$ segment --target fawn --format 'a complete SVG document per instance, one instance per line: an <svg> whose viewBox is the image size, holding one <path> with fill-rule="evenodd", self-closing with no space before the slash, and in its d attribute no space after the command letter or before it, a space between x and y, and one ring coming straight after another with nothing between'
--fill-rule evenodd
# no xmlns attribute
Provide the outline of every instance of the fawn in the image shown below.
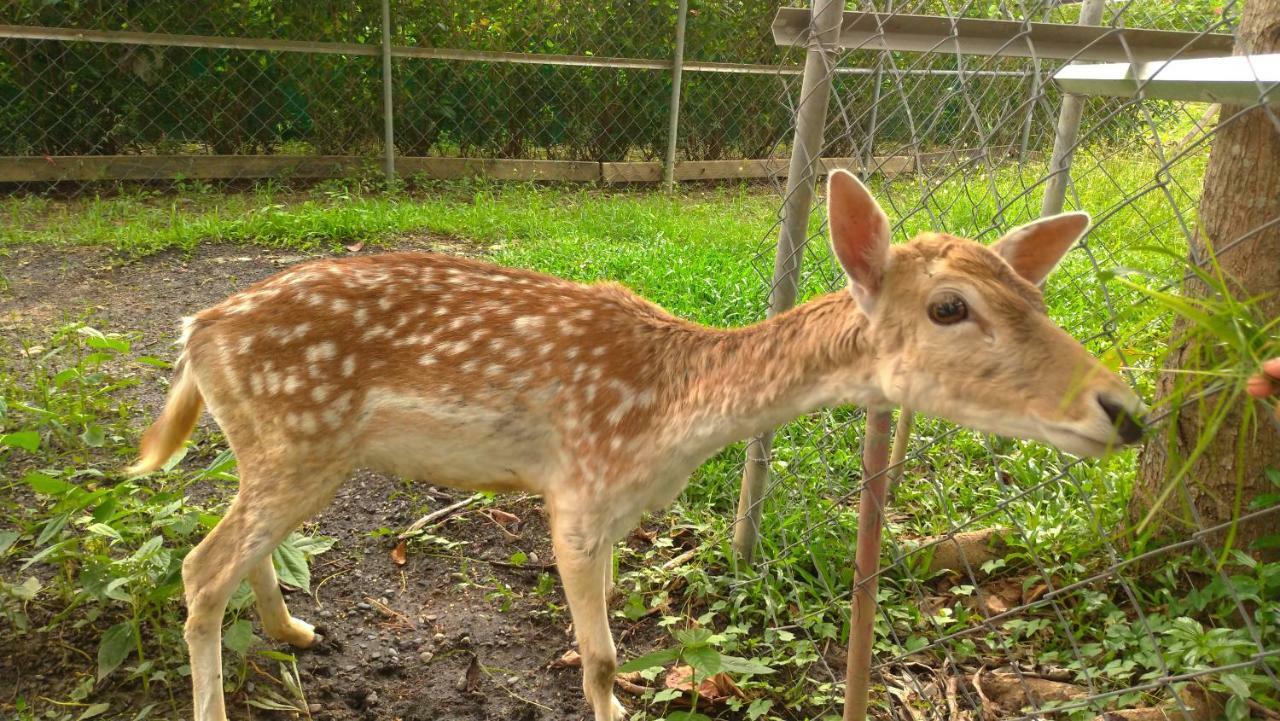
<svg viewBox="0 0 1280 721"><path fill-rule="evenodd" d="M517 490L543 495L550 520L553 546L579 646L585 695L598 721L626 718L612 691L616 655L606 614L612 545L634 527L643 512L663 508L679 494L697 465L726 445L815 409L849 402L877 408L899 403L985 432L1043 440L1075 454L1095 456L1140 438L1143 405L1127 385L1048 319L1038 285L1089 227L1084 213L1053 216L1017 228L989 248L970 240L930 232L891 248L889 219L854 175L834 170L828 180L829 230L834 255L849 277L849 290L826 295L749 328L714 329L681 320L615 284L582 285L536 273L429 253L394 253L299 264L185 320L182 346L164 411L143 437L135 474L156 470L182 445L206 405L239 459L240 487L224 518L182 563L196 721L224 720L220 633L225 603L242 578L248 577L266 635L302 648L317 640L312 626L290 615L277 583L270 552L296 526L327 505L353 468L366 467L462 489Z"/></svg>

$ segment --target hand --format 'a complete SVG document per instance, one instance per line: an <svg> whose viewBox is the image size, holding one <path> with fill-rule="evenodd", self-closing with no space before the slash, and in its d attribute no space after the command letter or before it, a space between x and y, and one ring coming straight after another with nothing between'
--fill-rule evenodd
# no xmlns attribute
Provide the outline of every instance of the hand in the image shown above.
<svg viewBox="0 0 1280 721"><path fill-rule="evenodd" d="M1263 362L1259 373L1249 378L1247 385L1247 393L1256 398L1263 399L1273 395L1280 395L1280 356Z"/></svg>

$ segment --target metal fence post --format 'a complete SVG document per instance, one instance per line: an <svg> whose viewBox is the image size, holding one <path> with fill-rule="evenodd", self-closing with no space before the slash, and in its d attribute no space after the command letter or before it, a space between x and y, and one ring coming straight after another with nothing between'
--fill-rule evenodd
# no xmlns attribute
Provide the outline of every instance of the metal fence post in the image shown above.
<svg viewBox="0 0 1280 721"><path fill-rule="evenodd" d="M1073 155L1078 138L1078 134L1085 97L1069 94L1064 94L1055 133L1055 140L1049 167L1049 174L1042 205L1041 216L1059 214L1063 209ZM1106 0L1084 0L1078 25L1097 25L1101 20Z"/></svg>
<svg viewBox="0 0 1280 721"><path fill-rule="evenodd" d="M684 58L685 33L687 20L688 0L678 0L674 54L672 64L672 88L669 111L668 134L668 141L664 167L664 187L667 192L673 191L674 185L674 175L678 132L679 114Z"/></svg>
<svg viewBox="0 0 1280 721"><path fill-rule="evenodd" d="M395 180L395 158L394 133L392 66L391 23L390 0L382 0L382 84L384 127L384 173L389 183Z"/></svg>
<svg viewBox="0 0 1280 721"><path fill-rule="evenodd" d="M810 19L808 48L797 109L794 138L768 310L771 318L793 306L797 295L803 248L808 235L807 227L823 145L831 83L844 7L844 0L814 0ZM761 511L768 475L768 465L773 433L768 430L751 441L748 448L734 530L733 548L738 558L747 563L751 563L758 540Z"/></svg>
<svg viewBox="0 0 1280 721"><path fill-rule="evenodd" d="M891 410L868 410L862 456L863 486L860 496L855 561L854 585L851 602L850 634L847 647L846 688L843 721L865 721L866 715L874 634L874 625L883 522L888 483L889 432L891 421Z"/></svg>

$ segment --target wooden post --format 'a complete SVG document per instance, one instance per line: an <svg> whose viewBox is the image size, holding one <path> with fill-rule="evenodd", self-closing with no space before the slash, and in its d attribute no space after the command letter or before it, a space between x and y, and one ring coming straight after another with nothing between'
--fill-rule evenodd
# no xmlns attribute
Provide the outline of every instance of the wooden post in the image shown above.
<svg viewBox="0 0 1280 721"><path fill-rule="evenodd" d="M843 0L814 0L810 21L810 37L798 105L794 137L768 312L770 318L792 307L797 296L803 246L806 240L809 215L822 151L830 90L844 6ZM752 561L758 539L761 509L768 476L768 461L772 440L772 430L758 436L749 444L735 523L733 547L738 558L747 563Z"/></svg>
<svg viewBox="0 0 1280 721"><path fill-rule="evenodd" d="M1049 167L1049 175L1042 204L1041 216L1047 216L1062 212L1067 188L1070 178L1070 169L1073 155L1077 141L1084 101L1083 97L1067 93L1063 98L1055 135L1055 140ZM1101 20L1106 0L1084 0L1078 25L1097 25Z"/></svg>
<svg viewBox="0 0 1280 721"><path fill-rule="evenodd" d="M669 111L667 150L664 165L664 189L668 192L673 191L680 106L688 0L679 0L678 4L674 51L672 65L672 88Z"/></svg>
<svg viewBox="0 0 1280 721"><path fill-rule="evenodd" d="M844 721L862 721L866 719L878 581L884 511L887 497L888 475L886 471L889 452L889 432L892 414L887 410L868 410L866 431L862 453L864 486L860 495L854 578L846 674Z"/></svg>
<svg viewBox="0 0 1280 721"><path fill-rule="evenodd" d="M382 0L382 82L384 129L384 171L387 183L395 181L395 159L393 101L391 23L390 0Z"/></svg>

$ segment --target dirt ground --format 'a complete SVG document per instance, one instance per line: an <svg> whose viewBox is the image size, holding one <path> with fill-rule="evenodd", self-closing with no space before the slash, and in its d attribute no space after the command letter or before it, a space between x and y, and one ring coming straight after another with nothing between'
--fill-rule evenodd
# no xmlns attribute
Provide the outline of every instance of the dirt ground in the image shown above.
<svg viewBox="0 0 1280 721"><path fill-rule="evenodd" d="M431 554L413 546L403 566L391 561L394 539L370 535L376 528L402 529L413 521L424 498L434 497L436 508L462 495L426 487L405 494L402 482L380 475L360 472L307 530L338 539L332 550L316 559L313 574L314 598L298 591L286 596L293 614L325 629L327 641L320 649L299 653L299 669L314 719L476 719L588 719L577 669L548 667L573 645L567 613L553 564L545 519L536 497L502 497L497 507L521 519L507 529L475 509L452 518L433 533L467 545L449 554ZM135 351L170 358L180 317L216 302L232 292L304 258L296 253L241 246L202 245L190 255L170 252L128 263L98 248L13 248L0 258L10 288L0 294L0 329L36 338L57 324L92 313L92 323L105 330L141 332ZM36 634L6 642L0 633L0 656L9 659L14 674L0 673L0 708L19 696L57 698L68 682L58 669L66 662L85 669L97 641L73 636L57 638ZM619 650L631 655L649 650L658 633L615 625ZM406 237L397 247L471 253L474 249L442 237ZM274 714L248 708L242 691L227 698L231 718L265 718ZM159 383L145 382L137 399L150 416L162 402ZM179 683L153 694L174 693L177 709L190 709L189 687ZM151 701L132 688L138 699L111 698L115 718L121 701L136 709ZM542 594L534 592L542 575L551 574L556 583ZM495 579L510 586L515 594L494 594ZM507 562L519 550L529 558L522 567ZM210 489L208 493L225 495L230 489Z"/></svg>

